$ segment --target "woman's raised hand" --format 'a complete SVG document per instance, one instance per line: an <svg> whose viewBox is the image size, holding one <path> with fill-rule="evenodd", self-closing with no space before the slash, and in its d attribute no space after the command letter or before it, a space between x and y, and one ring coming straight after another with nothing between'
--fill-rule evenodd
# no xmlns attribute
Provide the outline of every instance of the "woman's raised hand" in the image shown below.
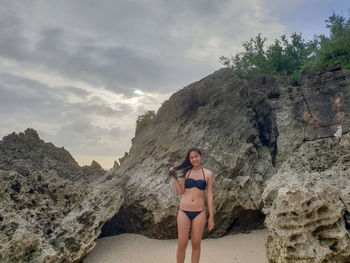
<svg viewBox="0 0 350 263"><path fill-rule="evenodd" d="M175 171L174 167L171 167L169 170L169 174L174 177L175 177Z"/></svg>

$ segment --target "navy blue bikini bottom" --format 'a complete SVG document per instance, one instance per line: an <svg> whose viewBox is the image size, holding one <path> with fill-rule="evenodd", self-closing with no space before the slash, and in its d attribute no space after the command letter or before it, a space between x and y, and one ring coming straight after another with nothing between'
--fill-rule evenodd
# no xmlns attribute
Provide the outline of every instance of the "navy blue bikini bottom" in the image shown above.
<svg viewBox="0 0 350 263"><path fill-rule="evenodd" d="M186 214L191 221L200 213L203 211L205 211L205 209L204 209L200 211L187 211L180 209L182 211L185 213L186 213Z"/></svg>

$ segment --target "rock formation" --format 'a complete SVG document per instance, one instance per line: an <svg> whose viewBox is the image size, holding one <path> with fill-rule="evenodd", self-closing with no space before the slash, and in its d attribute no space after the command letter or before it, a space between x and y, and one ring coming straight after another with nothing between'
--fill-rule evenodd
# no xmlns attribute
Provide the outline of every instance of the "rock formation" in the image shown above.
<svg viewBox="0 0 350 263"><path fill-rule="evenodd" d="M123 232L140 233L153 238L177 238L176 218L181 196L177 196L172 181L164 182L170 166L176 165L182 161L188 148L193 145L203 150L203 165L214 173L215 180L214 189L214 202L216 229L209 234L206 227L203 237L217 237L230 233L263 227L264 216L261 212L263 207L262 194L268 181L287 159L291 155L306 142L323 138L332 137L340 123L343 127L343 131L347 132L349 128L349 71L337 67L323 73L304 74L301 86L295 86L288 77L264 77L256 79L243 79L234 75L230 69L222 69L176 92L159 109L152 125L139 133L132 141L132 147L119 168L109 171L109 176L121 178L123 186L125 201L120 210L102 229L102 237Z"/></svg>
<svg viewBox="0 0 350 263"><path fill-rule="evenodd" d="M350 242L349 238L350 224L349 216L350 206L350 186L349 182L350 166L350 133L345 133L339 142L334 138L325 138L303 143L287 160L270 180L263 194L264 202L264 211L267 215L265 223L269 229L268 239L266 245L267 256L271 262L350 262Z"/></svg>
<svg viewBox="0 0 350 263"><path fill-rule="evenodd" d="M349 102L350 98L349 79L350 75L348 71L336 68L324 73L305 76L302 90L304 101L303 107L297 109L297 116L305 122L302 128L303 141L297 147L293 146L289 155L269 181L263 195L264 207L263 211L267 215L265 223L269 229L269 233L266 245L267 256L270 262L282 263L293 262L307 263L336 262L350 262L350 222L349 218L350 204L350 165ZM340 139L335 138L334 133L340 123L342 127L343 133Z"/></svg>
<svg viewBox="0 0 350 263"><path fill-rule="evenodd" d="M198 146L203 152L203 166L214 173L214 198L215 230L209 233L205 227L203 237L218 237L228 234L267 226L269 230L267 253L270 262L350 262L348 243L350 188L348 181L350 156L349 147L349 122L350 106L349 71L334 67L326 72L303 75L301 86L295 86L289 77L265 77L254 79L244 79L234 75L230 69L221 69L173 94L159 109L152 124L139 132L132 140L132 147L106 174L95 161L88 167L79 167L67 151L39 139L35 131L29 129L24 133L7 135L0 144L0 200L2 205L0 209L0 261L16 260L46 262L79 261L93 248L98 235L105 236L128 232L138 233L153 238L177 238L176 218L181 197L177 195L172 180L166 181L169 168L180 163L190 146ZM333 136L340 125L343 133L339 140Z"/></svg>
<svg viewBox="0 0 350 263"><path fill-rule="evenodd" d="M263 227L264 216L262 212L262 200L261 196L268 178L274 174L274 165L277 153L277 140L278 136L276 116L266 95L266 87L270 88L268 95L279 85L290 85L291 81L285 78L278 83L273 80L255 80L250 82L239 78L228 69L221 69L213 74L178 91L162 104L152 125L139 133L132 141L132 147L119 168L108 172L112 176L119 177L123 181L125 201L117 215L104 225L101 236L112 235L123 232L131 232L140 233L153 238L177 238L176 218L181 196L177 196L172 181L166 182L164 180L168 174L169 167L181 162L188 148L193 145L203 150L203 165L214 173L215 180L214 189L214 201L216 230L209 234L205 228L204 236L216 237L231 233Z"/></svg>
<svg viewBox="0 0 350 263"><path fill-rule="evenodd" d="M80 262L95 245L95 239L99 236L103 224L117 212L123 201L122 190L110 180L106 183L105 172L98 163L94 161L91 166L80 167L65 148L57 148L51 143L46 143L40 139L36 131L28 128L24 133L17 134L13 133L4 137L0 144L0 262Z"/></svg>

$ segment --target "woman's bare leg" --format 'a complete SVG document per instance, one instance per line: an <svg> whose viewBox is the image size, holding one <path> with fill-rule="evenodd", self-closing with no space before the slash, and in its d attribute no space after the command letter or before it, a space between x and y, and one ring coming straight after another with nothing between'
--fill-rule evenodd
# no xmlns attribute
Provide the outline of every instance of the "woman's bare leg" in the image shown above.
<svg viewBox="0 0 350 263"><path fill-rule="evenodd" d="M198 214L192 221L192 229L191 236L192 252L191 263L199 263L201 248L201 244L202 234L207 220L206 219L206 212L205 210Z"/></svg>
<svg viewBox="0 0 350 263"><path fill-rule="evenodd" d="M187 245L188 243L189 234L191 225L191 221L188 217L183 211L179 210L178 213L177 221L178 231L178 237L177 258L177 263L184 263Z"/></svg>

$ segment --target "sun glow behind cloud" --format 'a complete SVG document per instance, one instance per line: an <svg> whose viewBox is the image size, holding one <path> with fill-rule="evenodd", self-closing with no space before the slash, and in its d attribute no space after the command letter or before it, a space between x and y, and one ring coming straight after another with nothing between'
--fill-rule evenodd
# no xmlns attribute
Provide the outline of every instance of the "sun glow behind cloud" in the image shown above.
<svg viewBox="0 0 350 263"><path fill-rule="evenodd" d="M243 50L242 43L261 33L268 39L266 44L272 43L274 39L295 28L316 33L318 26L311 24L311 12L313 18L322 13L317 23L324 29L323 22L332 11L348 5L347 1L299 0L291 1L265 0L185 1L100 1L96 4L88 4L82 0L70 1L66 0L38 1L30 2L22 1L0 0L1 5L0 16L0 131L3 137L13 131L20 132L29 127L36 129L44 140L53 142L57 147L64 146L82 164L90 164L93 158L107 168L112 167L113 161L124 155L130 148L135 129L137 116L147 110L157 110L170 95L181 88L208 75L221 67L217 57L231 55Z"/></svg>

